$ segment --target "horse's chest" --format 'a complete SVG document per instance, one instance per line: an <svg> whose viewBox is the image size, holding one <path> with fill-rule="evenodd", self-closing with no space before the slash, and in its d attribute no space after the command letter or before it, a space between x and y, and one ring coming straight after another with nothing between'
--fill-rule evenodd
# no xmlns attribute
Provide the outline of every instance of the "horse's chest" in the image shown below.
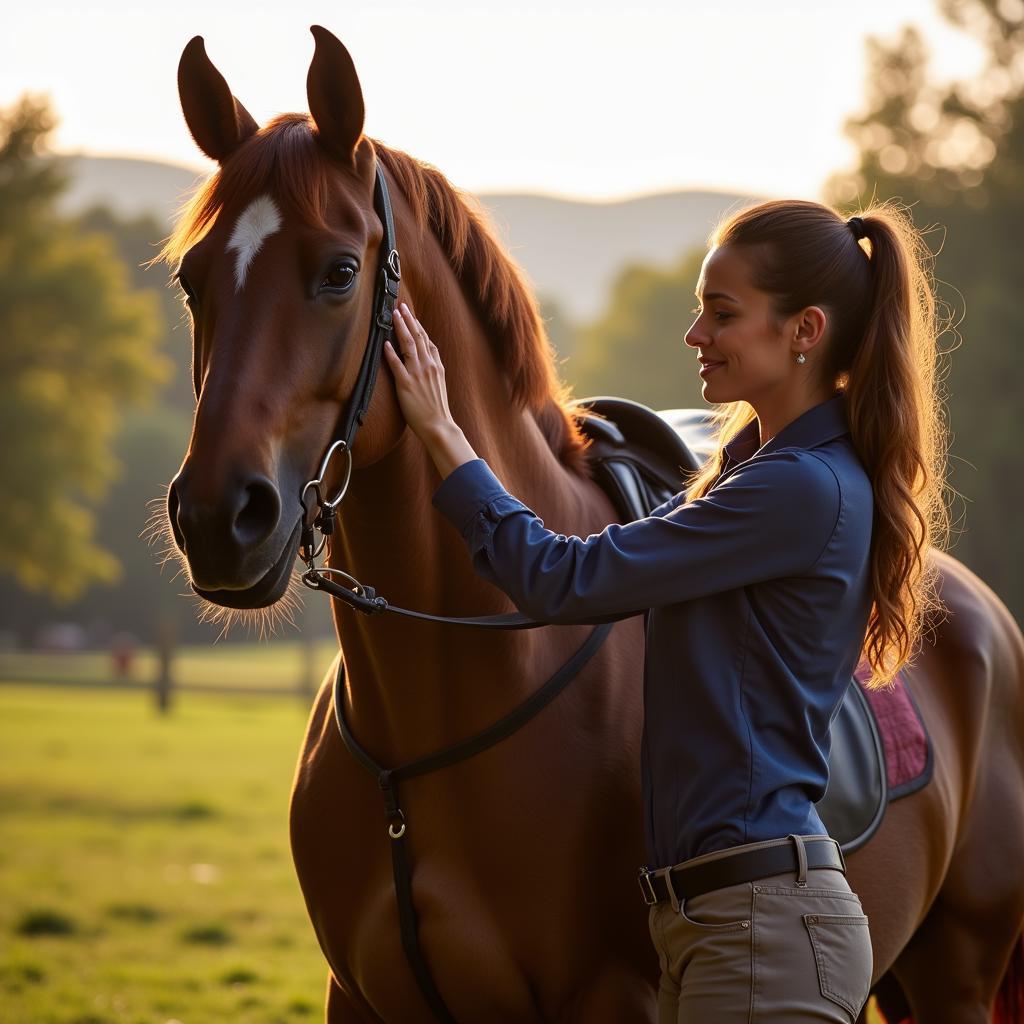
<svg viewBox="0 0 1024 1024"><path fill-rule="evenodd" d="M391 849L381 795L362 770L344 763L332 764L328 757L309 778L301 775L293 796L291 815L293 856L313 926L334 975L368 1002L383 1020L412 1020L410 1010L423 1004L401 945L398 910L392 874ZM526 913L514 893L490 887L471 864L498 865L498 879L511 874L508 863L499 864L497 847L508 843L499 835L482 834L466 843L466 816L422 798L407 801L408 851L413 864L415 905L420 938L441 987L449 979L447 990L454 1004L464 1000L467 1019L481 1019L476 1010L499 1005L507 1009L507 1020L533 1019L535 1008L520 957L508 948L511 935L531 931L515 918ZM467 954L475 966L466 972ZM306 772L318 762L305 760ZM332 777L322 775L330 764Z"/></svg>

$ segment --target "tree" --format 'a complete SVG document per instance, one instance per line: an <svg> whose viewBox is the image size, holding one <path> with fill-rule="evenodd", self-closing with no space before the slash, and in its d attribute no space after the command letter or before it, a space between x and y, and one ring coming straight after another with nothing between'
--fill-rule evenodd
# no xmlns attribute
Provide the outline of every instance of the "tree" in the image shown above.
<svg viewBox="0 0 1024 1024"><path fill-rule="evenodd" d="M161 311L161 334L160 349L172 362L172 370L160 392L160 403L191 414L195 406L191 367L192 344L191 323L178 287L172 287L165 264L152 264L167 228L149 212L125 219L104 205L95 205L79 215L73 223L82 233L107 235L127 270L132 287L138 291L150 291L158 298Z"/></svg>
<svg viewBox="0 0 1024 1024"><path fill-rule="evenodd" d="M66 184L58 161L42 152L56 121L46 102L26 96L0 114L0 333L4 343L0 359L0 453L0 569L14 576L21 586L63 598L73 597L90 581L115 579L118 562L95 541L95 509L117 473L110 446L125 404L143 402L165 377L169 366L157 350L160 325L157 300L152 293L132 291L127 272L106 236L85 233L55 213L54 200Z"/></svg>
<svg viewBox="0 0 1024 1024"><path fill-rule="evenodd" d="M985 578L1021 621L1024 617L1024 537L1019 528L1019 509L1024 498L1020 436L1024 423L1024 372L1019 355L1024 319L1018 299L1024 285L1024 266L1018 254L1024 221L1024 61L1024 5L1006 0L941 0L940 8L950 21L983 41L989 58L976 79L942 86L930 79L928 50L919 34L908 28L894 44L869 43L868 100L866 112L848 121L847 130L859 149L858 165L850 172L836 175L826 187L827 199L840 205L859 205L894 196L909 204L919 227L938 226L933 235L939 295L954 315L961 341L952 354L947 381L952 435L950 482L967 501L953 551Z"/></svg>
<svg viewBox="0 0 1024 1024"><path fill-rule="evenodd" d="M624 268L614 281L606 311L597 321L581 329L579 344L568 365L566 374L574 383L578 398L607 393L641 402L657 409L705 406L694 358L688 358L683 338L693 319L694 293L704 252L686 253L673 268L663 269L638 265Z"/></svg>

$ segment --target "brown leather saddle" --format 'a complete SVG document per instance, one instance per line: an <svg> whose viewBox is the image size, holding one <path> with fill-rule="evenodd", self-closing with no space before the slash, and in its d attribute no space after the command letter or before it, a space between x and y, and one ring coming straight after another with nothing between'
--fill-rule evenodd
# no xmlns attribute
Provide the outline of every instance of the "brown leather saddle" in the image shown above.
<svg viewBox="0 0 1024 1024"><path fill-rule="evenodd" d="M712 427L707 409L678 409L655 411L639 403L617 397L603 396L576 400L573 406L590 441L587 453L595 481L605 490L624 522L639 519L683 488L684 477L696 470L712 450ZM828 787L817 808L830 835L838 841L844 853L853 852L870 838L881 823L889 799L909 791L889 794L883 745L879 725L860 684L853 679L832 725Z"/></svg>

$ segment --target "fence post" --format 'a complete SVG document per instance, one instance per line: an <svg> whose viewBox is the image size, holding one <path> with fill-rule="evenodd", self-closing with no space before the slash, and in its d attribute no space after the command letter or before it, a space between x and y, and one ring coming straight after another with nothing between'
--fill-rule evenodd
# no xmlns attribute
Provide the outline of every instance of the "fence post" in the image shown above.
<svg viewBox="0 0 1024 1024"><path fill-rule="evenodd" d="M154 686L157 712L166 715L170 710L173 686L173 662L176 648L177 632L175 620L170 616L163 616L157 621L156 634L157 671Z"/></svg>

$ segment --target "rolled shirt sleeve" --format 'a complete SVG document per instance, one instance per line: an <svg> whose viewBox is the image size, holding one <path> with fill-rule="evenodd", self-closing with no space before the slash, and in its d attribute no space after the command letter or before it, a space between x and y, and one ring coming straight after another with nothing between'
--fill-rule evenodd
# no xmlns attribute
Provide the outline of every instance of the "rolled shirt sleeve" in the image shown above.
<svg viewBox="0 0 1024 1024"><path fill-rule="evenodd" d="M550 531L529 507L508 492L482 458L463 463L444 479L433 495L432 504L454 525L467 543L475 572L504 591L521 612L539 621L561 624L596 623L766 580L807 573L821 556L837 525L842 500L838 481L827 463L805 450L783 449L747 460L726 475L703 497L687 502L682 492L656 508L650 516L624 524L613 523L584 539Z"/></svg>

